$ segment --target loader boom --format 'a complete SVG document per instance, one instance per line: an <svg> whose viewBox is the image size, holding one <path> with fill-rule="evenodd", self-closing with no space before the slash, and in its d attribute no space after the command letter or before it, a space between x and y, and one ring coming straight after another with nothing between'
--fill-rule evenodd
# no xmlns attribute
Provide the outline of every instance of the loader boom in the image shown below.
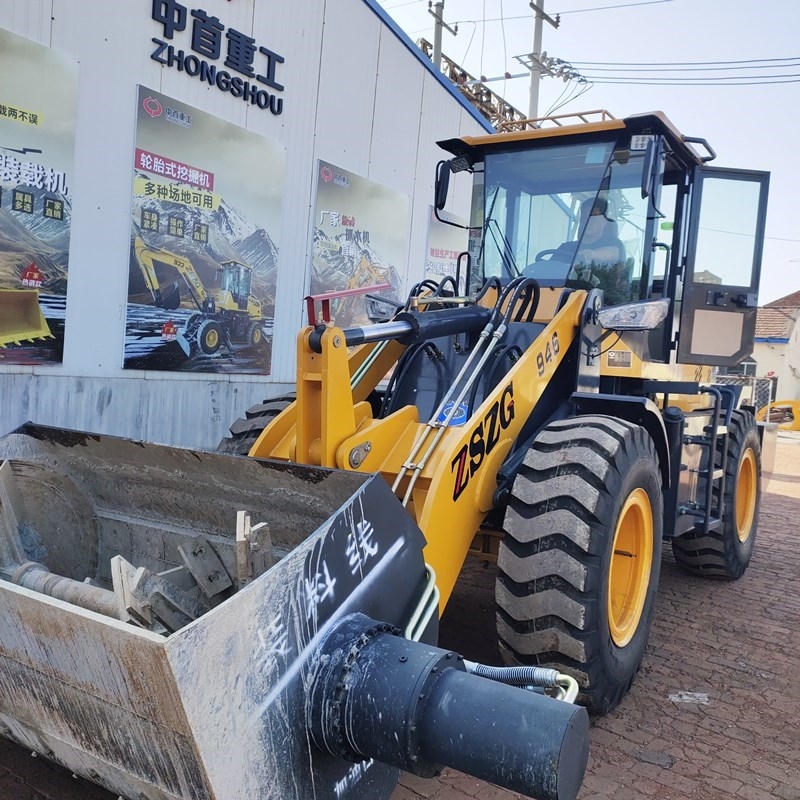
<svg viewBox="0 0 800 800"><path fill-rule="evenodd" d="M249 455L365 472L380 472L427 535L426 559L436 572L443 610L449 597L472 539L489 511L494 507L498 472L553 377L577 339L586 311L587 292L574 292L549 323L520 322L514 323L531 341L514 365L474 408L468 424L452 424L456 409L465 403L471 387L438 405L452 404L449 416L441 407L428 419L419 420L415 406L406 406L381 419L372 418L368 403L356 401L372 392L387 370L386 361L377 361L354 388L350 382L358 367L389 343L397 353L397 337L362 345L348 357L348 332L334 327L304 329L298 336L298 402L285 411L255 444ZM482 330L487 352L507 331L501 321L493 331ZM435 319L429 332L436 339ZM424 314L433 318L440 312L429 311Z"/></svg>

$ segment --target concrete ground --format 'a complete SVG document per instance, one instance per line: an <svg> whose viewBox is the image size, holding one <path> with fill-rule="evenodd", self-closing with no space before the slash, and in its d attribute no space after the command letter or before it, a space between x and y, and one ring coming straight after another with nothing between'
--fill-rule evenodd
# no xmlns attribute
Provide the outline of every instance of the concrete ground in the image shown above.
<svg viewBox="0 0 800 800"><path fill-rule="evenodd" d="M658 800L800 800L800 518L800 434L780 434L775 477L762 501L758 546L745 577L731 584L692 578L678 571L668 549L663 562L655 620L644 664L632 690L616 711L592 723L590 760L580 799ZM498 663L494 644L493 569L474 564L466 568L463 582L443 620L442 643L476 660ZM0 800L117 800L114 796L0 739ZM390 800L511 800L520 796L447 769L439 779L429 781L406 775Z"/></svg>

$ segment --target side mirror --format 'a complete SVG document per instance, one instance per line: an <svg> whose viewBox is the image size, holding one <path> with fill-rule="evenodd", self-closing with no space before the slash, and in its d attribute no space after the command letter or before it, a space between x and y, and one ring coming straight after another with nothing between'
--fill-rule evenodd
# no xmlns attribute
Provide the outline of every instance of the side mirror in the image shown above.
<svg viewBox="0 0 800 800"><path fill-rule="evenodd" d="M438 161L436 172L435 191L435 206L436 210L442 210L446 205L450 179L451 167L450 161Z"/></svg>
<svg viewBox="0 0 800 800"><path fill-rule="evenodd" d="M654 168L656 162L657 150L657 139L653 138L648 141L645 153L642 171L641 196L644 199L650 195Z"/></svg>

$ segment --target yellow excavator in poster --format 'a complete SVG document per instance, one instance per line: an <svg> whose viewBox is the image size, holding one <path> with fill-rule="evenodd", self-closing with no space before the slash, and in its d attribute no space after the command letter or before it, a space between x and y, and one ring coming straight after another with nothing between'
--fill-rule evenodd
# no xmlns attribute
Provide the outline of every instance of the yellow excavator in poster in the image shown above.
<svg viewBox="0 0 800 800"><path fill-rule="evenodd" d="M231 349L234 344L245 344L256 348L264 342L262 308L262 302L251 294L252 267L235 260L220 262L217 271L219 285L213 293L207 289L190 259L161 248L151 247L138 235L134 241L134 257L156 306L167 309L177 309L180 304L179 284L175 283L169 294L163 294L155 265L160 264L176 271L185 283L198 312L190 317L184 328L176 339L188 358L200 351L207 355L214 355L224 343Z"/></svg>

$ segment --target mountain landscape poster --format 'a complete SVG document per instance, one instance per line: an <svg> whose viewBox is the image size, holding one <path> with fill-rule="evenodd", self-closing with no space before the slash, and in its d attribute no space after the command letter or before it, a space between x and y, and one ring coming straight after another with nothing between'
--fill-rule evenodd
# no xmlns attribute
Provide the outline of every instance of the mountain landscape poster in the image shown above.
<svg viewBox="0 0 800 800"><path fill-rule="evenodd" d="M124 362L125 368L269 374L277 275L285 153L281 144L139 85L133 174L129 280Z"/></svg>
<svg viewBox="0 0 800 800"><path fill-rule="evenodd" d="M316 295L334 292L357 292L331 300L331 314L336 325L343 328L368 322L364 294L378 285L385 287L375 293L397 300L404 291L403 284L407 276L408 231L409 213L407 195L321 160L317 164L317 185L310 284L310 294Z"/></svg>
<svg viewBox="0 0 800 800"><path fill-rule="evenodd" d="M63 355L72 201L73 167L78 78L78 63L61 53L0 29L0 74L9 77L0 83L0 365L43 365L61 363Z"/></svg>

